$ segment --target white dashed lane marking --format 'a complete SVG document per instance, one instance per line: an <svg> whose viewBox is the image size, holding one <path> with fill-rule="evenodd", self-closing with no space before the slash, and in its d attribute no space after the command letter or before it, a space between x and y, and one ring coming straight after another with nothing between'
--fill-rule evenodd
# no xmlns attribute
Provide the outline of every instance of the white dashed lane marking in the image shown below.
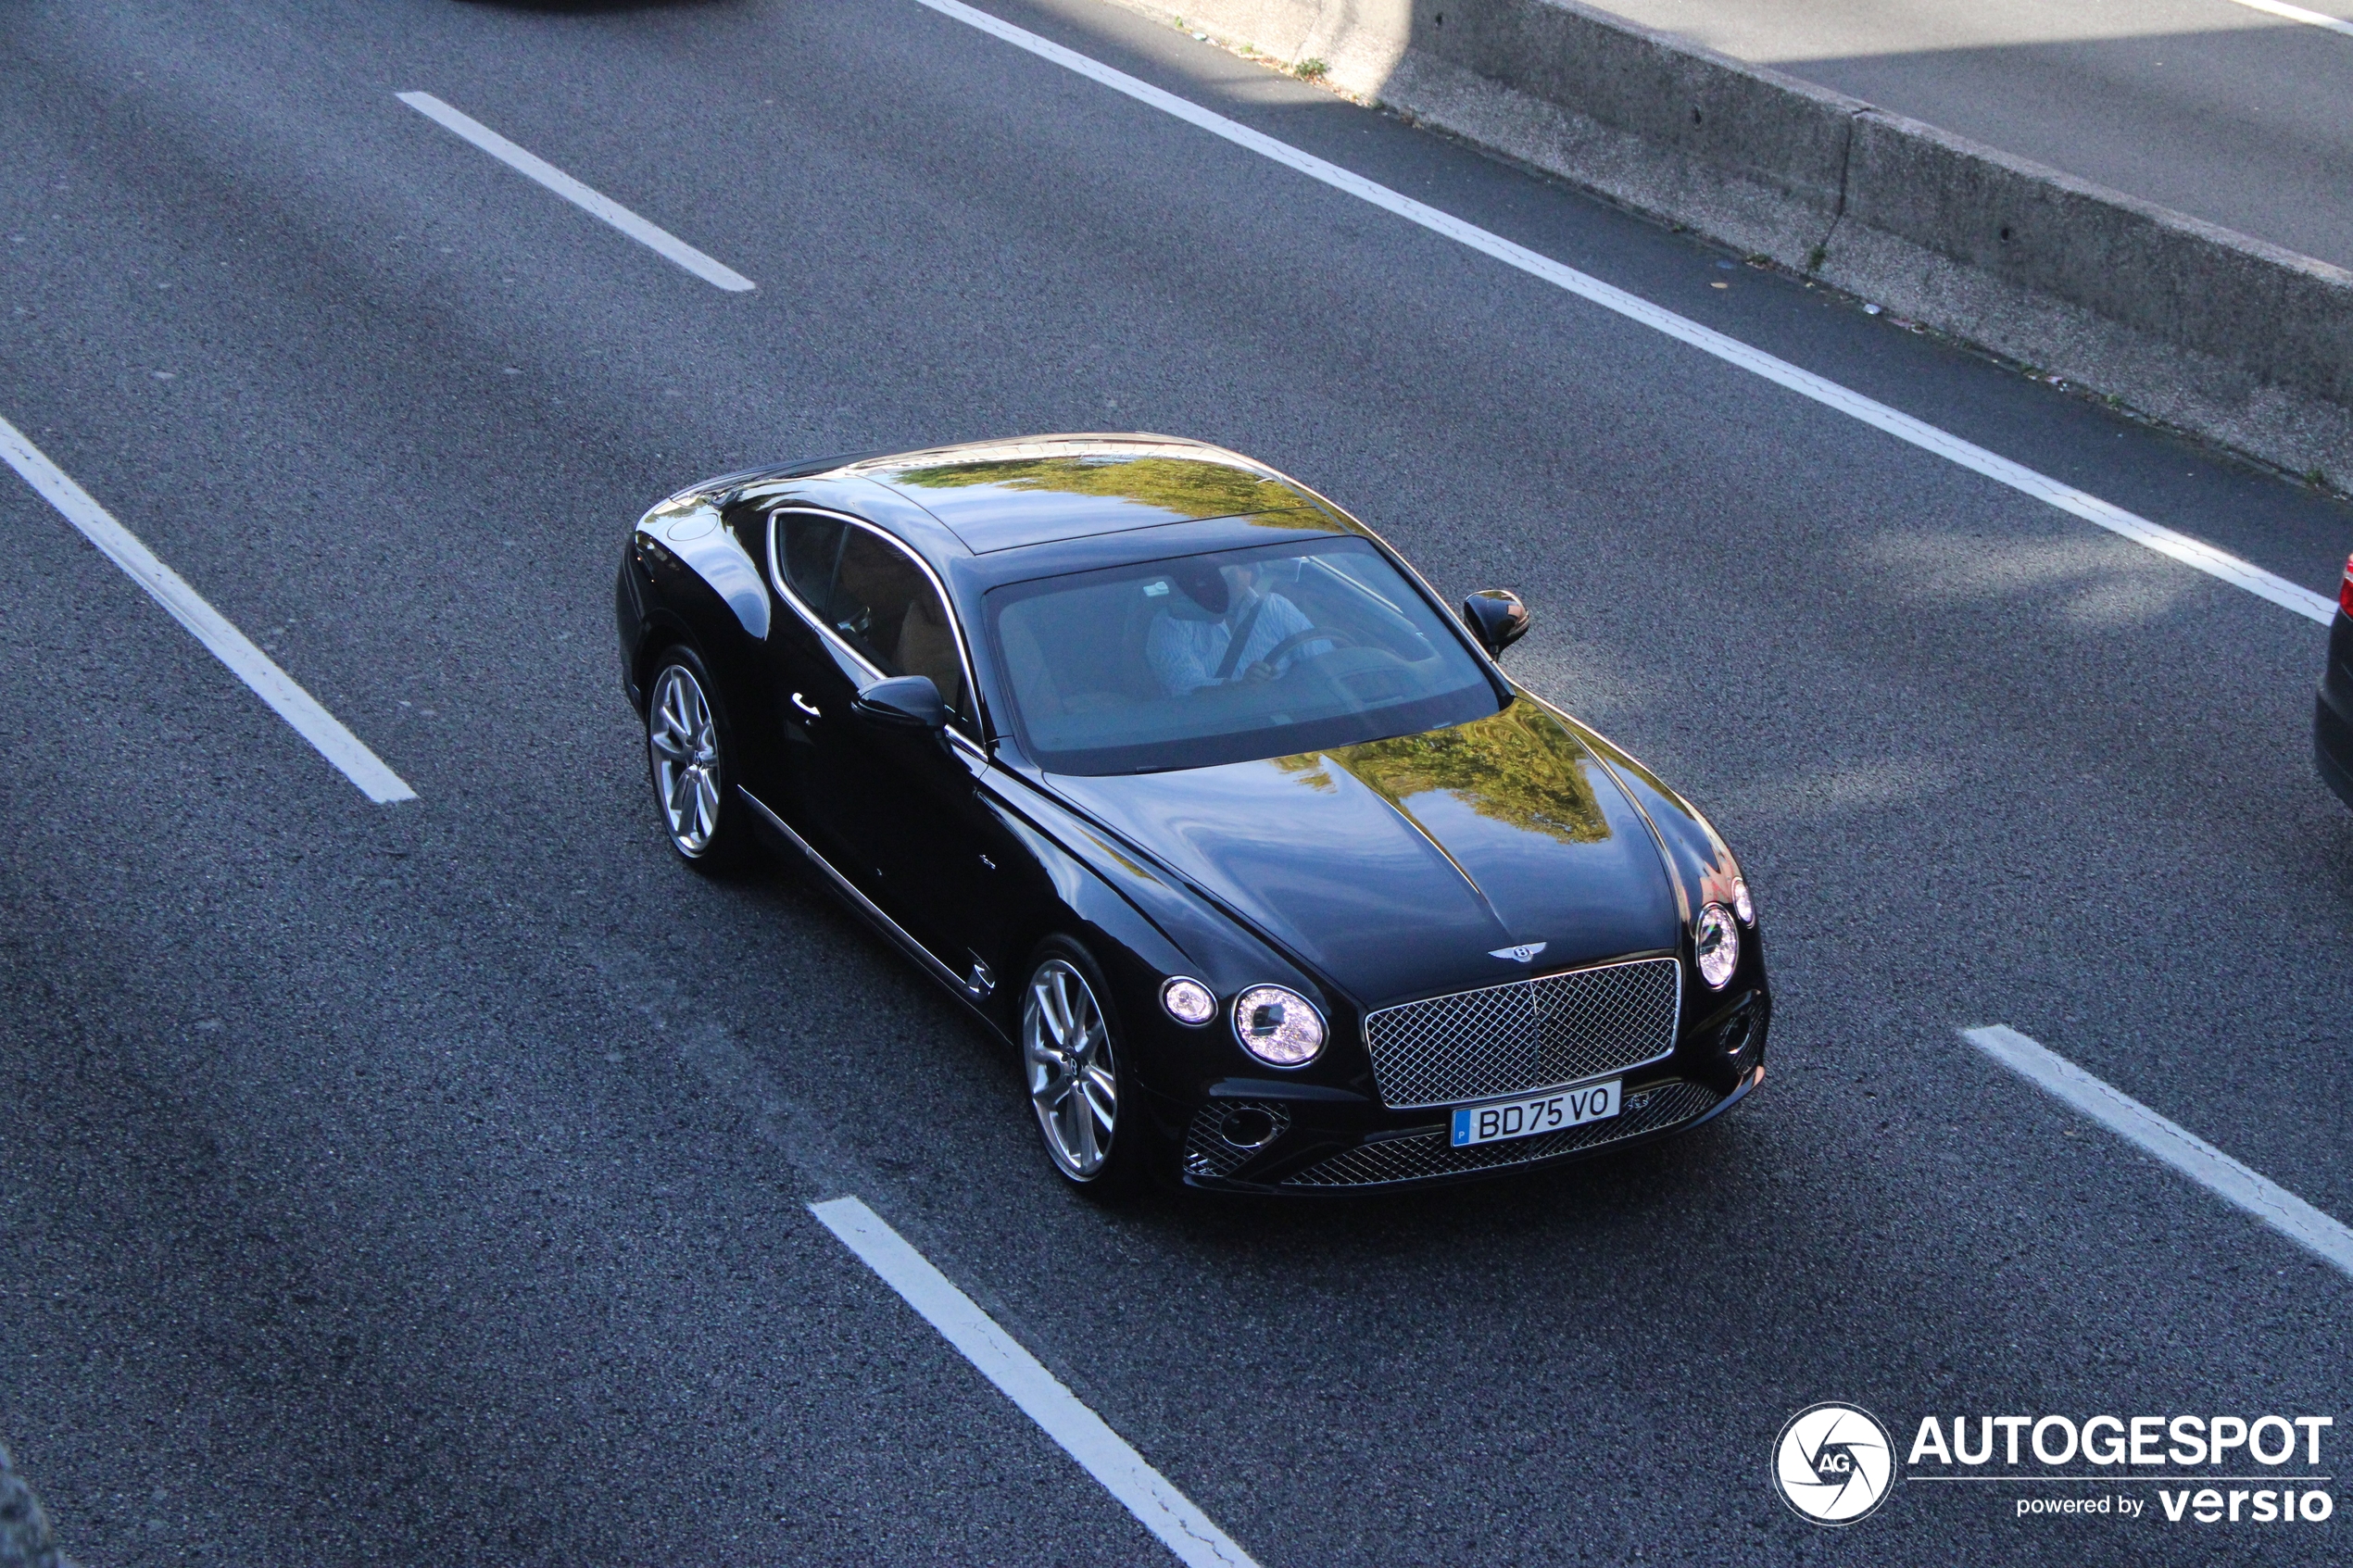
<svg viewBox="0 0 2353 1568"><path fill-rule="evenodd" d="M1899 439L2323 625L2333 619L2335 602L2196 538L2164 527L1637 296L1084 56L955 0L919 0L920 4L1234 144L1792 391Z"/></svg>
<svg viewBox="0 0 2353 1568"><path fill-rule="evenodd" d="M2000 1025L1962 1030L1962 1036L1990 1058L2347 1273L2353 1276L2353 1230L2234 1159L2015 1030Z"/></svg>
<svg viewBox="0 0 2353 1568"><path fill-rule="evenodd" d="M708 282L729 292L749 292L756 287L754 282L428 93L409 92L396 94L400 101L522 174Z"/></svg>
<svg viewBox="0 0 2353 1568"><path fill-rule="evenodd" d="M861 1200L847 1197L810 1206L812 1213L1189 1568L1256 1568L1251 1558L1051 1374Z"/></svg>
<svg viewBox="0 0 2353 1568"><path fill-rule="evenodd" d="M0 419L0 456L38 493L371 800L386 804L416 798L414 791L324 708L29 441L16 427Z"/></svg>
<svg viewBox="0 0 2353 1568"><path fill-rule="evenodd" d="M2232 0L2234 4L2285 19L2353 36L2353 23L2342 19L2275 0Z"/></svg>

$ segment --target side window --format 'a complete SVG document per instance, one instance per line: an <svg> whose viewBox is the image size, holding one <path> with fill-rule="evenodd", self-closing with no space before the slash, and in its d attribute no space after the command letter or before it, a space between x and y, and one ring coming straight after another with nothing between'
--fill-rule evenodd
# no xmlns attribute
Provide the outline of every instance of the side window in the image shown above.
<svg viewBox="0 0 2353 1568"><path fill-rule="evenodd" d="M774 519L776 561L787 586L815 613L824 616L830 597L846 525L837 520L803 513L783 512Z"/></svg>
<svg viewBox="0 0 2353 1568"><path fill-rule="evenodd" d="M823 611L835 630L887 675L923 675L931 678L950 709L969 716L955 632L948 611L924 571L902 549L862 529L852 529L841 547L832 596Z"/></svg>

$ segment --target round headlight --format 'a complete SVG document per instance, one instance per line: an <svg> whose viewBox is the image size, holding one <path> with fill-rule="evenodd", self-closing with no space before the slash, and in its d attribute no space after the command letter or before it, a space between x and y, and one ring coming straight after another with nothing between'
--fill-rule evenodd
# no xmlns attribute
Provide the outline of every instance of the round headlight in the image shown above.
<svg viewBox="0 0 2353 1568"><path fill-rule="evenodd" d="M1702 978L1711 989L1721 989L1728 984L1738 963L1739 939L1731 914L1722 905L1711 903L1703 909L1693 925L1695 960Z"/></svg>
<svg viewBox="0 0 2353 1568"><path fill-rule="evenodd" d="M1212 1022L1218 1008L1214 995L1202 983L1188 977L1176 977L1166 981L1162 989L1161 997L1164 1008L1171 1017L1187 1025L1199 1026Z"/></svg>
<svg viewBox="0 0 2353 1568"><path fill-rule="evenodd" d="M1282 986L1261 985L1243 992L1234 1005L1234 1024L1239 1040L1252 1056L1272 1065L1288 1068L1302 1066L1318 1055L1327 1035L1322 1017L1306 998Z"/></svg>
<svg viewBox="0 0 2353 1568"><path fill-rule="evenodd" d="M1735 876L1732 888L1733 909L1743 924L1753 925L1755 918L1754 906L1750 891L1743 877Z"/></svg>

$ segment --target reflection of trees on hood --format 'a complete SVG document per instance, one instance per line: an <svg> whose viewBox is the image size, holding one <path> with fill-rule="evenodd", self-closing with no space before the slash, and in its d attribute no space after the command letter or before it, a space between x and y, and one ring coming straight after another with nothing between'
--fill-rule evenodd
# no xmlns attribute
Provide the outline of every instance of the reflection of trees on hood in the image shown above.
<svg viewBox="0 0 2353 1568"><path fill-rule="evenodd" d="M922 488L955 488L990 484L1020 491L1047 491L1127 500L1196 519L1306 509L1298 526L1327 531L1334 524L1307 495L1276 479L1223 464L1175 458L1059 458L988 460L900 470L888 475L893 483Z"/></svg>
<svg viewBox="0 0 2353 1568"><path fill-rule="evenodd" d="M1584 746L1531 703L1520 699L1491 718L1446 729L1276 759L1276 765L1313 789L1335 789L1328 769L1336 764L1403 811L1418 795L1441 790L1482 816L1567 843L1597 841L1610 836L1610 829L1584 770L1592 762Z"/></svg>

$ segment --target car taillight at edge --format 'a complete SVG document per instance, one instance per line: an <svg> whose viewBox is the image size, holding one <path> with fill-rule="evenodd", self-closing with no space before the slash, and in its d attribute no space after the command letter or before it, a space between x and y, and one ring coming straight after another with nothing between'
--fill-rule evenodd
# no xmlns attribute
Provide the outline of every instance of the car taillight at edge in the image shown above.
<svg viewBox="0 0 2353 1568"><path fill-rule="evenodd" d="M2353 558L2348 558L2344 578L2340 585L2339 604L2342 610L2348 615L2353 615Z"/></svg>

